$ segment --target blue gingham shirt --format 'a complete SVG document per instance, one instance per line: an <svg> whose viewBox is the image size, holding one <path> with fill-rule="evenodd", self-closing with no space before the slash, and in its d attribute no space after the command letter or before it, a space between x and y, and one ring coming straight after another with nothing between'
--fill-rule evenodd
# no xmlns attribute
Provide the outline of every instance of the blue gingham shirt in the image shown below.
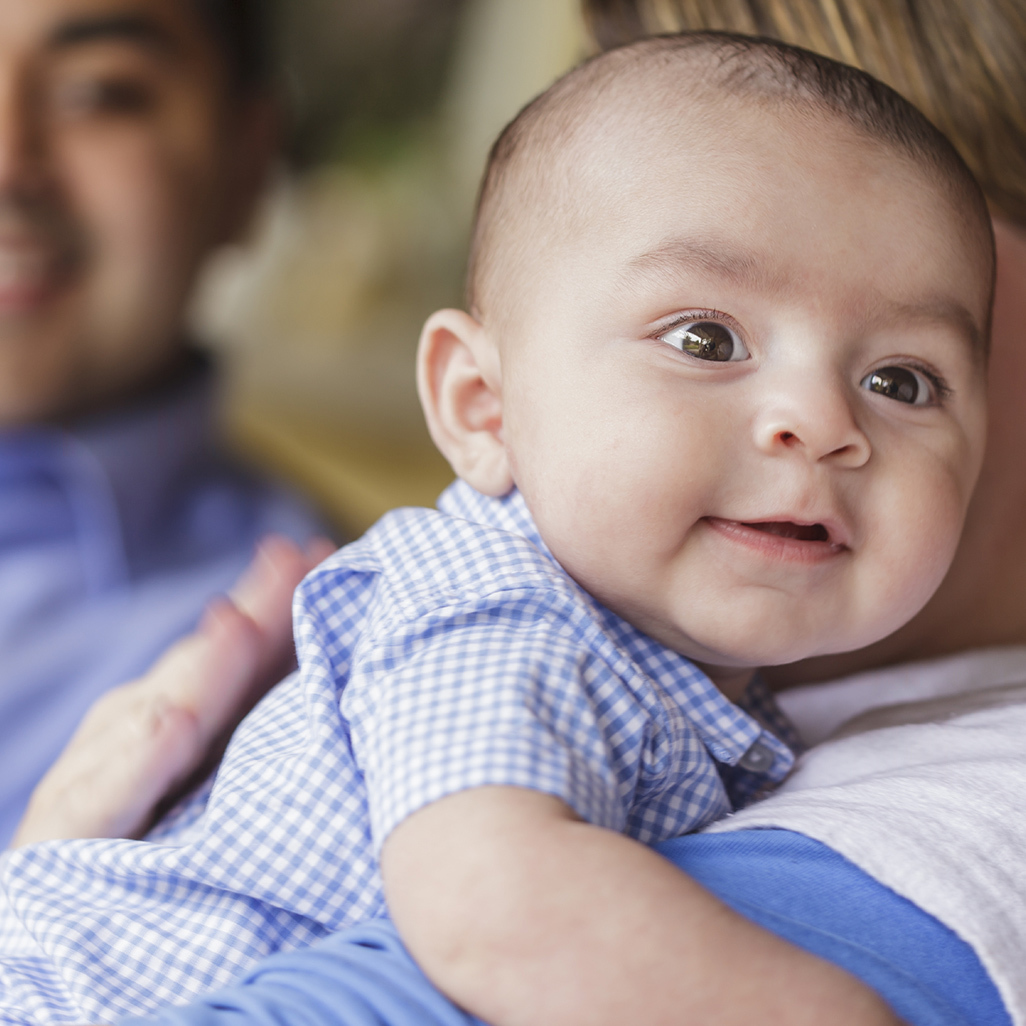
<svg viewBox="0 0 1026 1026"><path fill-rule="evenodd" d="M47 843L8 853L0 867L0 1021L108 1022L127 1014L143 1014L223 985L272 951L304 945L335 930L385 914L377 854L393 827L422 806L465 788L496 784L524 787L558 796L585 820L650 843L695 829L730 811L732 786L738 801L783 778L793 763L791 750L755 716L726 700L699 669L598 605L559 568L541 541L519 493L491 500L458 482L441 498L441 511L400 509L314 571L296 593L295 624L300 670L269 695L239 728L211 789L184 804L144 842L101 840ZM752 710L783 734L787 729L768 696L755 689L747 696Z"/></svg>

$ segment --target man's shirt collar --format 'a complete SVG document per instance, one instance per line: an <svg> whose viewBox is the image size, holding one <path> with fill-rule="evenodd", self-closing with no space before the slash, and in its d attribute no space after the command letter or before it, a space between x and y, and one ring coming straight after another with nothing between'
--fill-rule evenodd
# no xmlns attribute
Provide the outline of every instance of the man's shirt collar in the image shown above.
<svg viewBox="0 0 1026 1026"><path fill-rule="evenodd" d="M86 590L96 592L123 582L153 559L169 523L178 511L176 497L203 477L217 460L212 429L216 382L209 363L198 359L187 375L172 385L110 413L87 419L70 427L36 426L0 431L0 521L0 552L15 553L48 544L72 544L79 554Z"/></svg>

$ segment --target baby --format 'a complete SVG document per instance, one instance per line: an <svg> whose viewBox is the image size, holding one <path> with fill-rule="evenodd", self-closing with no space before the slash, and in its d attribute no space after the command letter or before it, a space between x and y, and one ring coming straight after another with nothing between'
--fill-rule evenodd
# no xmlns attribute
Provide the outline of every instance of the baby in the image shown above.
<svg viewBox="0 0 1026 1026"><path fill-rule="evenodd" d="M757 666L866 645L912 617L943 578L983 453L985 352L992 263L988 213L971 177L942 137L905 102L861 73L777 44L696 35L646 41L595 59L567 76L523 112L496 143L481 194L470 268L470 312L440 311L426 323L417 376L431 434L460 477L434 511L399 510L313 572L296 595L295 624L301 671L269 696L238 730L211 791L188 802L145 841L58 842L21 848L5 857L0 925L0 1019L20 1022L105 1021L175 1003L229 981L266 954L390 913L410 951L444 992L491 1023L733 1022L757 1010L766 1022L893 1023L889 1011L851 978L745 922L645 845L699 829L778 784L794 765L789 726L755 676Z"/></svg>

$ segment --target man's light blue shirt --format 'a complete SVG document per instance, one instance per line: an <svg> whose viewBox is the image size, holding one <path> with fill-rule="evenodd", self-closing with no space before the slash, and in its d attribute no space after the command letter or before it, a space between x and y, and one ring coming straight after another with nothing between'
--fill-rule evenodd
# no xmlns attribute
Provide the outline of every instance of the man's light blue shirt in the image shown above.
<svg viewBox="0 0 1026 1026"><path fill-rule="evenodd" d="M0 847L10 839L34 785L52 762L93 700L108 689L140 674L169 643L193 627L209 598L227 589L251 559L256 541L267 532L281 532L299 541L309 538L318 525L308 509L297 499L228 462L216 445L213 418L214 381L208 368L198 363L186 380L139 404L68 429L37 427L0 432Z"/></svg>

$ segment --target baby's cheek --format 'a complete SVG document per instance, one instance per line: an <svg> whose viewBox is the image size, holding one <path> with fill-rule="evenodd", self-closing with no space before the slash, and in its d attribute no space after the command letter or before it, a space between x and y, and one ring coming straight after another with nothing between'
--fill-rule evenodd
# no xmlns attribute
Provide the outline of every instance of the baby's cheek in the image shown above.
<svg viewBox="0 0 1026 1026"><path fill-rule="evenodd" d="M909 619L924 606L942 581L953 559L959 540L967 501L961 480L942 466L928 466L919 474L907 473L901 485L882 503L873 534L875 538L871 545L873 556L867 563L883 609L889 609L892 630Z"/></svg>
<svg viewBox="0 0 1026 1026"><path fill-rule="evenodd" d="M525 496L541 535L558 559L566 564L579 561L582 554L608 551L623 498L622 493L601 467L591 467L571 462L553 468L552 473L542 478L534 477Z"/></svg>

